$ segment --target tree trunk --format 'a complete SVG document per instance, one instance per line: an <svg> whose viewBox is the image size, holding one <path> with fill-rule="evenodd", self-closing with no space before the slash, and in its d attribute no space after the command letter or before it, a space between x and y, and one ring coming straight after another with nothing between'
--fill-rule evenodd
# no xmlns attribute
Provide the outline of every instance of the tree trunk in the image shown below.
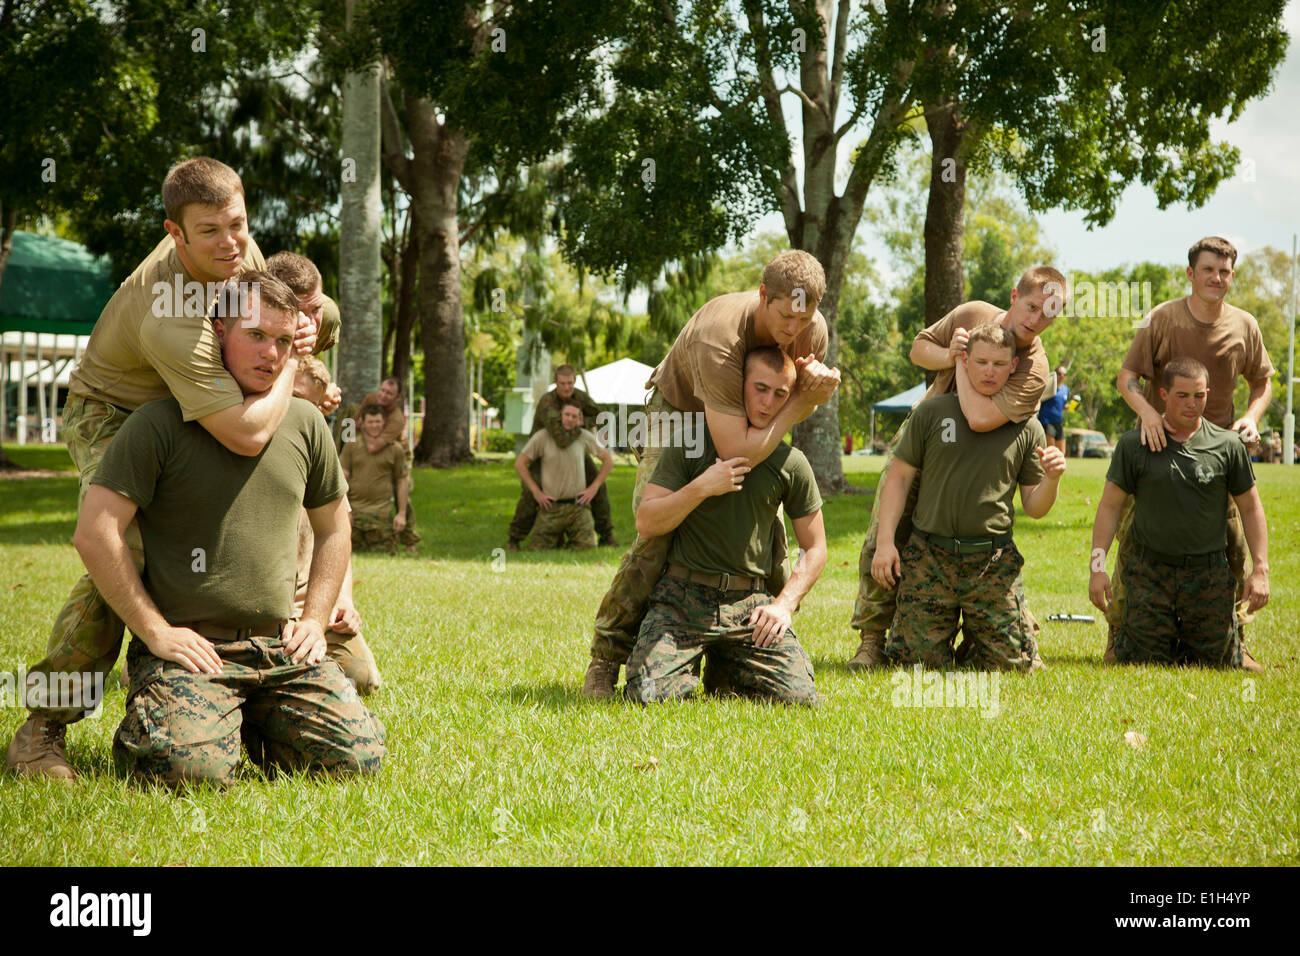
<svg viewBox="0 0 1300 956"><path fill-rule="evenodd" d="M13 240L17 222L17 207L12 205L7 207L0 201L0 285L2 285L5 268L12 252Z"/></svg>
<svg viewBox="0 0 1300 956"><path fill-rule="evenodd" d="M467 136L435 118L431 101L407 95L407 125L414 156L411 164L413 219L412 232L418 243L418 300L424 361L425 418L421 436L414 454L418 462L436 467L448 467L472 458L468 442L468 408L465 341L459 251L458 190L468 150Z"/></svg>
<svg viewBox="0 0 1300 956"><path fill-rule="evenodd" d="M340 251L340 308L345 328L339 344L338 379L346 403L357 402L380 383L382 359L382 202L380 188L380 78L377 64L364 72L349 73L344 80L343 98ZM364 0L345 0L348 28L364 6Z"/></svg>
<svg viewBox="0 0 1300 956"><path fill-rule="evenodd" d="M391 375L405 386L411 367L412 334L415 312L414 298L419 259L419 245L416 231L412 222L405 245L399 252L398 258L400 278L398 293L394 309L394 333ZM414 217L413 210L407 214Z"/></svg>
<svg viewBox="0 0 1300 956"><path fill-rule="evenodd" d="M927 325L933 324L964 301L963 244L967 169L964 149L967 125L959 116L954 101L927 105L925 116L932 147L931 173L924 230L925 254L925 279L924 296Z"/></svg>

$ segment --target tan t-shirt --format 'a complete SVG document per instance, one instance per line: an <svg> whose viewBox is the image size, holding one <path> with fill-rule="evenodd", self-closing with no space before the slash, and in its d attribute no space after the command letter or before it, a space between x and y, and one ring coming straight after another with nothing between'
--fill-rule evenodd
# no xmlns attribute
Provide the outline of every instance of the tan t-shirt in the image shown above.
<svg viewBox="0 0 1300 956"><path fill-rule="evenodd" d="M1244 310L1225 304L1221 317L1211 324L1199 323L1188 308L1187 297L1162 303L1151 310L1139 325L1122 367L1145 378L1145 398L1162 414L1165 406L1159 395L1164 366L1177 357L1190 357L1202 362L1209 372L1209 393L1203 417L1222 428L1230 428L1236 417L1233 405L1233 393L1240 375L1250 384L1272 377L1274 369L1263 343L1257 320Z"/></svg>
<svg viewBox="0 0 1300 956"><path fill-rule="evenodd" d="M338 343L341 327L341 317L339 308L336 301L328 296L323 296L322 312L316 344L312 353L318 355L333 348Z"/></svg>
<svg viewBox="0 0 1300 956"><path fill-rule="evenodd" d="M1013 422L1024 422L1036 413L1049 388L1055 392L1055 379L1050 374L1050 364L1040 340L1036 337L1029 346L1017 349L1017 366L1002 388L990 397L999 412ZM998 319L1007 311L987 302L973 301L960 305L934 324L918 333L917 338L947 348L957 328L969 330L981 324ZM955 368L939 370L934 381L923 397L930 398L956 391Z"/></svg>
<svg viewBox="0 0 1300 956"><path fill-rule="evenodd" d="M561 449L546 430L536 432L520 452L533 461L541 460L541 488L547 494L558 499L576 498L586 489L585 460L587 452L599 459L604 448L592 431L584 428L579 431L578 438L566 448Z"/></svg>
<svg viewBox="0 0 1300 956"><path fill-rule="evenodd" d="M743 392L745 354L759 346L755 321L759 300L757 292L742 292L719 296L709 301L696 312L679 334L672 347L647 382L647 388L654 386L675 409L691 412L703 412L707 407L726 415L745 416ZM815 354L819 360L824 360L828 344L828 332L824 318L818 310L785 351L793 357Z"/></svg>
<svg viewBox="0 0 1300 956"><path fill-rule="evenodd" d="M367 449L363 438L359 435L356 440L345 444L340 457L342 467L347 474L349 503L355 512L370 515L389 516L398 484L407 474L405 455L400 445L395 443L386 445L377 453L371 454Z"/></svg>
<svg viewBox="0 0 1300 956"><path fill-rule="evenodd" d="M223 366L221 347L206 310L207 289L184 270L172 239L166 236L117 290L98 318L84 354L70 378L69 391L132 411L149 401L175 396L187 422L242 403L244 397L238 384ZM242 265L247 269L265 269L265 259L251 236Z"/></svg>

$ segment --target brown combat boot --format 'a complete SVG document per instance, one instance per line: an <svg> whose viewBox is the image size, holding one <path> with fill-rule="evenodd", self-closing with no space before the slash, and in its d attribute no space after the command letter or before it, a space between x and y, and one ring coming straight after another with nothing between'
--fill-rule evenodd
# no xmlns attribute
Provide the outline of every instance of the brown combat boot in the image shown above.
<svg viewBox="0 0 1300 956"><path fill-rule="evenodd" d="M618 662L593 657L587 669L581 693L585 697L599 699L608 699L613 697L621 666Z"/></svg>
<svg viewBox="0 0 1300 956"><path fill-rule="evenodd" d="M1116 626L1108 624L1108 636L1107 645L1101 661L1105 664L1116 664L1115 647Z"/></svg>
<svg viewBox="0 0 1300 956"><path fill-rule="evenodd" d="M66 758L66 724L33 714L17 731L6 753L6 767L20 775L46 776L63 781L72 781L77 777Z"/></svg>
<svg viewBox="0 0 1300 956"><path fill-rule="evenodd" d="M1252 655L1243 644L1241 648L1242 654L1242 662L1241 669L1251 673L1257 673L1261 674L1266 672L1265 668Z"/></svg>
<svg viewBox="0 0 1300 956"><path fill-rule="evenodd" d="M847 668L851 671L878 669L885 666L886 660L884 653L885 641L885 635L868 634L864 632L859 646L856 653L847 663Z"/></svg>

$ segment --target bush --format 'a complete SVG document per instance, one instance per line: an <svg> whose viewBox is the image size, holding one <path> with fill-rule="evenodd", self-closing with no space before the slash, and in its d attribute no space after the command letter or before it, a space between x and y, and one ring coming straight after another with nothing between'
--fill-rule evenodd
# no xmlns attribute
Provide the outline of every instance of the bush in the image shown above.
<svg viewBox="0 0 1300 956"><path fill-rule="evenodd" d="M503 429L489 429L484 432L485 447L488 452L501 452L510 453L514 451L514 435Z"/></svg>

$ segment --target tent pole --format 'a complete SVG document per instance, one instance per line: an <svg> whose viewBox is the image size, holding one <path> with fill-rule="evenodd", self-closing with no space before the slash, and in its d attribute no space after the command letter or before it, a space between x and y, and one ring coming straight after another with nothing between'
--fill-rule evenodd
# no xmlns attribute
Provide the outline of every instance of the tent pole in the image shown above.
<svg viewBox="0 0 1300 956"><path fill-rule="evenodd" d="M27 390L25 365L26 361L26 332L20 332L20 352L19 391L19 416L17 422L17 444L26 445Z"/></svg>
<svg viewBox="0 0 1300 956"><path fill-rule="evenodd" d="M0 334L0 442L5 439L7 431L7 390L9 382L9 352L7 344L2 340L4 335Z"/></svg>

